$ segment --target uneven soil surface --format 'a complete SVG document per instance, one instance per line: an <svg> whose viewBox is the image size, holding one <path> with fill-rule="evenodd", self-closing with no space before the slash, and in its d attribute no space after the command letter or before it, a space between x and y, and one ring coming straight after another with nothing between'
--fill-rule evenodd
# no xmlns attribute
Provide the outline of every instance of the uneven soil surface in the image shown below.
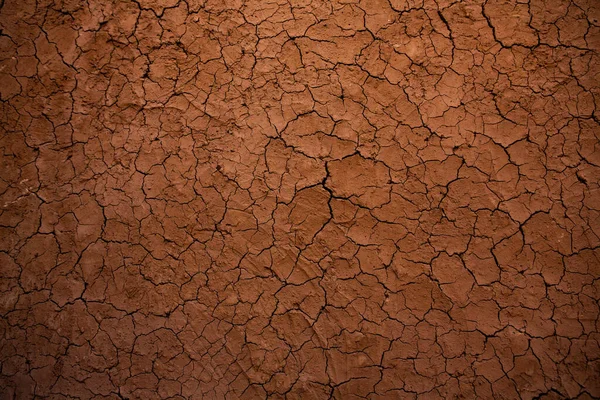
<svg viewBox="0 0 600 400"><path fill-rule="evenodd" d="M0 0L0 391L3 399L475 399L547 399L600 397L600 5L597 0L86 0Z"/></svg>

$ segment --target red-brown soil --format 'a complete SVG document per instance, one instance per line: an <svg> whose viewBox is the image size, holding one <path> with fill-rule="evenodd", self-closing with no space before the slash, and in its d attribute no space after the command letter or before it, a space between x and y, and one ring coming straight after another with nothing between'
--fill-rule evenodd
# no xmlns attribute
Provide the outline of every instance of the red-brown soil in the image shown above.
<svg viewBox="0 0 600 400"><path fill-rule="evenodd" d="M600 398L600 111L600 2L595 0L0 0L0 388L4 399L493 399Z"/></svg>

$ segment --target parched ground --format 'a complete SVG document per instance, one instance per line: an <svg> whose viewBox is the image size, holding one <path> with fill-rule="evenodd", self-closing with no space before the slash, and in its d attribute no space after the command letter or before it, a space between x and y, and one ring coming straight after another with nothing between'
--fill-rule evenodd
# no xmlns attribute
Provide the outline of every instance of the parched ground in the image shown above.
<svg viewBox="0 0 600 400"><path fill-rule="evenodd" d="M111 0L0 0L0 399L108 399L551 399L600 397L600 1L594 0Z"/></svg>

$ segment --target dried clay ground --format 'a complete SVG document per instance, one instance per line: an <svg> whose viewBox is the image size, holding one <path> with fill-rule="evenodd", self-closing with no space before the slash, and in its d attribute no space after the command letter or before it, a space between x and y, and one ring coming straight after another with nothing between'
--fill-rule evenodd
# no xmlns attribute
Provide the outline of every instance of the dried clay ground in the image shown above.
<svg viewBox="0 0 600 400"><path fill-rule="evenodd" d="M132 0L0 0L0 390L2 399L529 399L596 398L600 396L600 5L597 0Z"/></svg>

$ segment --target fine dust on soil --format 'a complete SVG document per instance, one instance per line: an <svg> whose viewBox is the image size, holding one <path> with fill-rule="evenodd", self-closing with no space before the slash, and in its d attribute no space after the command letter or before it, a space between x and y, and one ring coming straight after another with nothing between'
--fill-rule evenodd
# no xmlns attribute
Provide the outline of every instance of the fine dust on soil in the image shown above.
<svg viewBox="0 0 600 400"><path fill-rule="evenodd" d="M596 0L84 0L5 0L0 2L1 179L0 184L0 385L4 399L474 399L531 399L590 398L600 396L600 113L600 3Z"/></svg>

